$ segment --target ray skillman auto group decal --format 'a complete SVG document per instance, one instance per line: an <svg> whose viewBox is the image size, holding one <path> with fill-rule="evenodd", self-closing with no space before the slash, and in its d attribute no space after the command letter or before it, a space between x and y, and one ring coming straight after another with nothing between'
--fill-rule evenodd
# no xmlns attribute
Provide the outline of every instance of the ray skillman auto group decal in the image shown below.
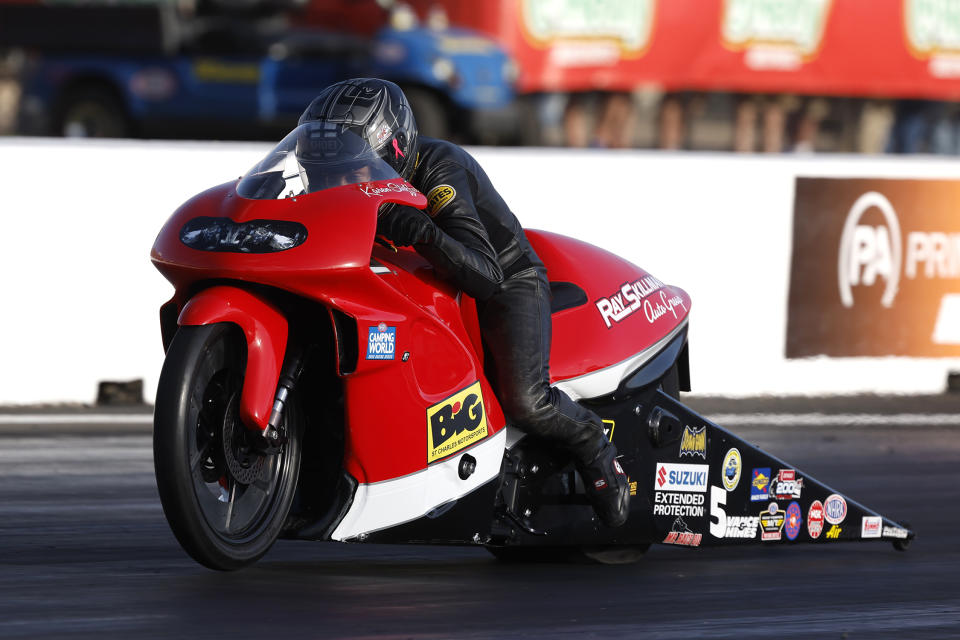
<svg viewBox="0 0 960 640"><path fill-rule="evenodd" d="M677 314L675 307L680 307L686 310L682 299L675 295L669 296L661 289L666 285L653 276L647 275L642 278L633 282L624 282L616 292L594 302L607 328L612 328L613 324L623 321L642 306L648 321L652 323L659 318L669 312L675 318ZM652 295L659 290L661 294L658 299Z"/></svg>
<svg viewBox="0 0 960 640"><path fill-rule="evenodd" d="M486 420L480 382L477 382L427 409L428 463L444 458L488 436L488 428Z"/></svg>

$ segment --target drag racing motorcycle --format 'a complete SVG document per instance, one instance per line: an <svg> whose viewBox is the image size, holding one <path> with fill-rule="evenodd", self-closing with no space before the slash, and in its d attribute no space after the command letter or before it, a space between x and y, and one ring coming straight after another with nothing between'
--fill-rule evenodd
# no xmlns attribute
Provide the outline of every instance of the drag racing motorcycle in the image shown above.
<svg viewBox="0 0 960 640"><path fill-rule="evenodd" d="M239 569L263 556L278 537L349 542L479 545L505 560L568 554L606 562L633 562L653 543L688 546L814 543L876 539L904 549L915 534L705 419L677 401L680 390L689 390L688 324L691 302L686 292L595 246L546 231L525 232L551 278L553 322L551 382L602 417L629 479L631 502L628 523L616 529L598 523L569 454L508 424L486 377L475 302L443 281L418 253L376 240L377 211L387 202L424 208L428 200L384 163L362 182L350 181L331 166L331 180L304 182L295 156L296 130L241 179L211 188L181 205L162 229L151 252L154 264L176 289L160 312L165 358L155 404L154 445L156 479L165 515L181 546L202 565L223 570Z"/></svg>

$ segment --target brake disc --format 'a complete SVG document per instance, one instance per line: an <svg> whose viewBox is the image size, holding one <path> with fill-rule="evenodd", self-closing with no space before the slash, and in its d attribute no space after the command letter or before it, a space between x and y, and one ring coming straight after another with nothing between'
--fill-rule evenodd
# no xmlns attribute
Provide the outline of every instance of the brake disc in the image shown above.
<svg viewBox="0 0 960 640"><path fill-rule="evenodd" d="M252 484L260 477L265 456L249 445L248 438L249 431L239 419L237 412L239 401L238 395L234 394L229 403L224 416L222 441L224 457L230 472L234 479L241 484L246 485Z"/></svg>

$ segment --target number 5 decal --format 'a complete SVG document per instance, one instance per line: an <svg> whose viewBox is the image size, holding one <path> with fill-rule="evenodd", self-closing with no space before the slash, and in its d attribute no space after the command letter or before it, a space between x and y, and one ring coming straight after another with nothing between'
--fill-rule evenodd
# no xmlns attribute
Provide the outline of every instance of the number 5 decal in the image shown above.
<svg viewBox="0 0 960 640"><path fill-rule="evenodd" d="M726 529L726 515L724 509L727 492L722 488L715 486L711 486L710 503L710 514L711 520L709 528L710 534L718 538L724 538ZM716 522L712 521L716 518Z"/></svg>

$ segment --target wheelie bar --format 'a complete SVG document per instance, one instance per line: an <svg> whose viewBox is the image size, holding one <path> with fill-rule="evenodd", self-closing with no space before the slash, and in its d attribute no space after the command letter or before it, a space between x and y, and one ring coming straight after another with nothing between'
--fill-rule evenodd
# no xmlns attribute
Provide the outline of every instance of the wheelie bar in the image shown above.
<svg viewBox="0 0 960 640"><path fill-rule="evenodd" d="M656 474L643 480L660 496L654 496L654 523L668 544L675 538L695 540L697 546L758 542L817 543L876 539L890 542L902 551L916 535L906 524L889 519L817 480L793 465L750 444L703 417L662 391L658 390L643 400L638 416L646 424L652 456L648 463L649 473L656 465ZM669 498L694 496L703 495L701 507L677 506ZM706 471L700 480L686 484L679 473L696 469Z"/></svg>

